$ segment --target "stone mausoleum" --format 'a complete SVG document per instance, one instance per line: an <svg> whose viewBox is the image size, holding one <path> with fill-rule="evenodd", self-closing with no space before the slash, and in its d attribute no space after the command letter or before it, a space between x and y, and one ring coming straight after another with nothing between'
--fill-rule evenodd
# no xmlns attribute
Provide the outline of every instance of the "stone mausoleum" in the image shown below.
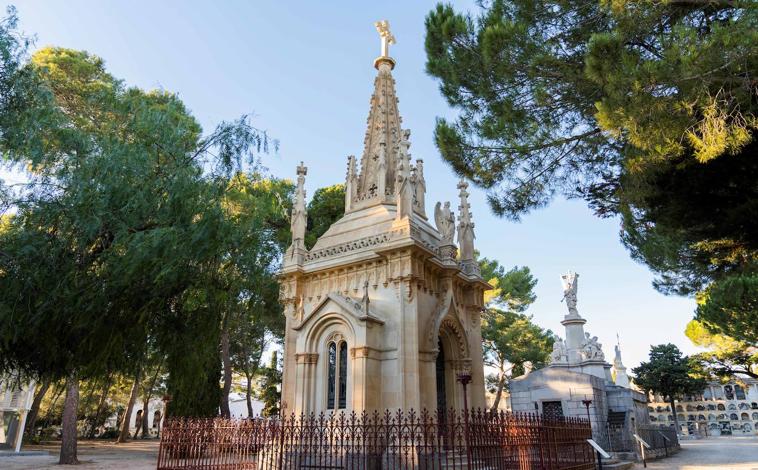
<svg viewBox="0 0 758 470"><path fill-rule="evenodd" d="M549 366L513 379L510 385L512 411L538 412L548 416L559 417L567 416L589 418L593 429L593 438L607 450L615 452L634 450L632 434L636 426L649 423L647 397L642 393L631 388L629 378L621 358L620 346L616 344L614 364L607 363L599 339L585 332L584 325L588 321L580 316L577 307L578 274L568 273L562 277L564 296L568 311L561 322L565 329L565 341L559 338L554 344Z"/></svg>
<svg viewBox="0 0 758 470"><path fill-rule="evenodd" d="M291 220L293 238L282 265L280 298L286 310L282 404L285 413L403 409L463 408L463 387L456 381L458 374L469 373L468 400L469 407L484 407L484 378L480 319L484 291L490 288L480 275L474 255L474 228L465 181L457 185L459 200L457 222L448 202L435 204L433 226L428 219L425 199L426 185L422 159L412 160L410 131L402 128L392 71L396 64L389 54L389 45L395 42L386 21L376 23L382 42L381 55L373 62L377 72L370 104L362 156L348 156L344 216L330 227L309 251L304 244L306 226L305 179L308 170L302 163L297 169L297 184Z"/></svg>

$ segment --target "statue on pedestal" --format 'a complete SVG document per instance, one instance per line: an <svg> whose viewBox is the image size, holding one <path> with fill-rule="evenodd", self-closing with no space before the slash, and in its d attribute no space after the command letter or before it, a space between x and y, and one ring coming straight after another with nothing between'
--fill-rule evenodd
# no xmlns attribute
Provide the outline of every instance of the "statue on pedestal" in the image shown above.
<svg viewBox="0 0 758 470"><path fill-rule="evenodd" d="M570 272L561 276L563 287L564 294L563 298L566 302L570 316L579 316L577 308L577 303L578 273Z"/></svg>
<svg viewBox="0 0 758 470"><path fill-rule="evenodd" d="M550 356L550 364L564 364L568 362L568 356L566 346L564 340L558 337L553 344L553 349Z"/></svg>
<svg viewBox="0 0 758 470"><path fill-rule="evenodd" d="M441 245L454 245L455 217L450 208L450 202L445 202L443 207L440 202L437 202L435 206L435 222L438 230L441 236Z"/></svg>
<svg viewBox="0 0 758 470"><path fill-rule="evenodd" d="M585 333L585 338L582 344L582 354L585 360L604 360L604 354L602 351L602 345L598 341L597 336L590 337L590 333Z"/></svg>

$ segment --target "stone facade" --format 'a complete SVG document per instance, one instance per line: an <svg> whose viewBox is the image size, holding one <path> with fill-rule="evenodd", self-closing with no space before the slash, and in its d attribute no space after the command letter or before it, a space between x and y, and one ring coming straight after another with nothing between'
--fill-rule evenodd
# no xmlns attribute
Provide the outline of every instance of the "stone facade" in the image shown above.
<svg viewBox="0 0 758 470"><path fill-rule="evenodd" d="M687 396L682 400L676 400L675 410L683 434L707 436L743 436L758 435L758 380L749 378L734 378L727 383L711 382L701 394ZM651 394L649 406L650 419L654 423L674 425L674 418L670 405L660 396Z"/></svg>
<svg viewBox="0 0 758 470"><path fill-rule="evenodd" d="M564 296L568 311L561 322L565 329L565 341L559 338L555 343L549 366L513 379L510 385L512 411L538 412L545 415L589 418L592 424L594 440L607 450L618 453L635 451L632 435L636 426L649 423L647 400L644 394L632 389L622 361L620 347L616 345L614 365L608 364L597 337L593 337L583 329L587 321L578 314L577 303L578 274L572 273L562 276Z"/></svg>
<svg viewBox="0 0 758 470"><path fill-rule="evenodd" d="M458 247L451 242L449 216L438 204L435 212L436 228L427 221L425 198L426 186L421 159L411 162L410 131L402 128L392 71L396 63L388 54L389 44L395 42L385 21L376 24L382 38L382 54L374 63L377 70L359 170L355 156L348 157L345 214L324 233L309 251L303 243L305 230L305 166L300 164L292 218L293 243L286 254L280 276L281 286L280 299L285 308L286 321L282 402L285 413L357 410L463 408L462 387L456 383L457 373L468 372L473 376L469 388L469 406L484 407L484 380L480 319L484 291L490 288L482 279L473 256L474 235L466 183L459 184Z"/></svg>

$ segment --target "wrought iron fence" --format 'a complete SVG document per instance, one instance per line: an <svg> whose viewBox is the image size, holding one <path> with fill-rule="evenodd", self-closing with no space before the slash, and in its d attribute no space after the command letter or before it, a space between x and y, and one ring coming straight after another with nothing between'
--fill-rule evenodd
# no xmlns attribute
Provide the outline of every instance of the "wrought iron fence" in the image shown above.
<svg viewBox="0 0 758 470"><path fill-rule="evenodd" d="M173 418L166 421L162 430L157 470L192 469L328 470L440 470L573 469L578 470L594 468L594 454L586 441L592 434L587 420L573 418L549 419L530 414L476 411L466 412L453 411L441 412L388 412L378 413L290 416L280 419L199 419Z"/></svg>

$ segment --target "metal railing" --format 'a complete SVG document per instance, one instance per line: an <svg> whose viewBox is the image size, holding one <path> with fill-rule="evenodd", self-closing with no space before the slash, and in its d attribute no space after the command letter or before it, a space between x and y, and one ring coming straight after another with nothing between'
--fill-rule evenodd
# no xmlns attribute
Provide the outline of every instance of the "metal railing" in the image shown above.
<svg viewBox="0 0 758 470"><path fill-rule="evenodd" d="M668 455L668 453L680 449L680 445L676 431L673 427L667 427L655 425L641 425L637 427L637 433L643 440L649 444L652 451L658 451L662 455Z"/></svg>
<svg viewBox="0 0 758 470"><path fill-rule="evenodd" d="M224 419L202 419L180 418L167 419L163 425L157 470L190 469L343 470L443 470L570 469L581 470L594 468L594 454L585 440L592 436L588 420L574 418L548 419L531 414L479 411L462 412L458 411L437 412L386 412L291 416L282 418Z"/></svg>

